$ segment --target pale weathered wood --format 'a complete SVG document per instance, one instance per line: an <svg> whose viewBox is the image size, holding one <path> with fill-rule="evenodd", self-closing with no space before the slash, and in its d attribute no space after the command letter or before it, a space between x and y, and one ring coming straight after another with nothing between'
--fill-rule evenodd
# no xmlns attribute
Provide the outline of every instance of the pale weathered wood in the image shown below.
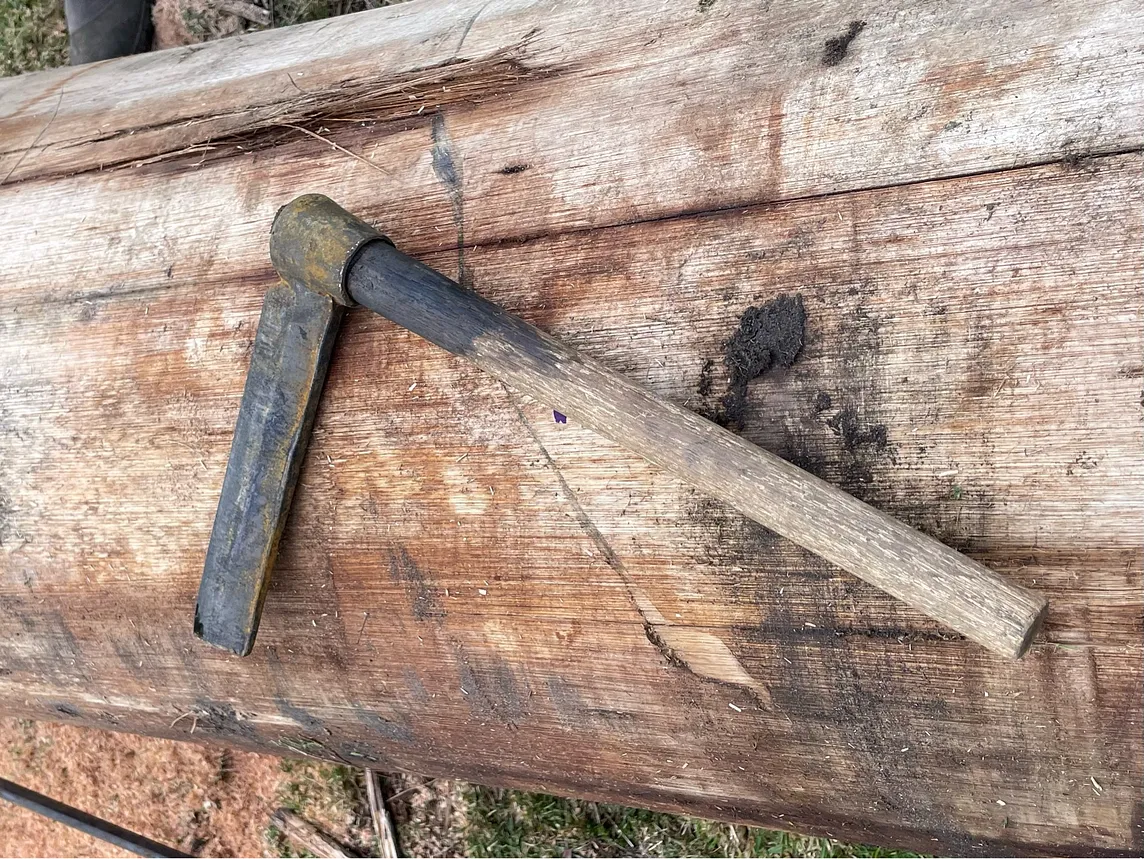
<svg viewBox="0 0 1144 859"><path fill-rule="evenodd" d="M692 411L662 400L642 386L594 361L381 240L360 249L347 276L347 289L356 302L475 365L516 390L545 403L746 516L903 601L946 626L1004 657L1023 657L1044 620L1048 602L1042 594L1010 583L989 569ZM254 602L245 585L236 579L223 597L244 608ZM248 455L244 446L232 453L227 475L233 473L235 457ZM280 213L276 224L292 216L293 203Z"/></svg>
<svg viewBox="0 0 1144 859"><path fill-rule="evenodd" d="M171 138L123 135L104 151L138 159L174 142L190 112L229 114L266 92L280 55L354 104L398 74L457 55L470 72L512 37L512 14L543 28L520 63L565 73L535 75L515 88L484 70L440 113L362 127L324 121L313 130L391 171L388 175L290 128L258 135L253 154L230 149L64 178L68 158L106 144L34 149L0 192L6 240L0 250L0 699L6 711L645 805L938 852L1140 852L1144 770L1141 523L1142 165L1137 149L1142 74L1134 4L1016 6L973 12L903 4L865 8L718 3L704 16L681 9L601 12L598 6L492 4L466 29L421 1L349 21L395 21L392 27L331 24L4 83L5 141L54 141L157 122ZM747 305L798 291L808 308L807 342L796 365L753 383L743 435L1051 599L1044 638L1021 664L995 658L600 439L380 319L352 312L340 341L255 651L247 660L227 659L195 642L190 618L262 296L273 280L265 243L274 210L302 191L321 191L360 211L429 264L456 275L461 225L465 283L687 409L710 410L725 387L721 348ZM822 43L858 16L869 21L840 65L821 66ZM406 50L354 49L362 40L394 37ZM886 447L862 441L882 424ZM81 117L86 100L106 118Z"/></svg>
<svg viewBox="0 0 1144 859"><path fill-rule="evenodd" d="M174 282L166 291L60 303L3 304L4 585L1 695L10 709L190 738L185 711L198 713L196 736L370 764L533 787L940 850L1128 848L1134 842L1140 773L1140 376L1140 157L1039 169L475 250L469 261L481 291L674 400L700 408L697 381L745 305L797 288L808 302L809 340L795 369L755 384L745 435L1051 597L1046 642L1014 666L944 636L922 617L711 504L584 429L555 423L543 405L519 404L487 377L370 314L351 314L337 352L255 653L245 661L223 659L192 640L190 614L267 271ZM888 430L889 451L848 450L826 419L846 409ZM815 414L819 392L833 397L829 411Z"/></svg>
<svg viewBox="0 0 1144 859"><path fill-rule="evenodd" d="M594 3L538 3L531 0L422 0L351 16L83 67L59 69L0 83L0 175L8 181L126 165L196 146L178 165L224 158L241 177L254 172L259 180L214 183L215 197L187 213L220 220L232 231L259 225L291 191L322 190L352 210L379 219L403 247L420 252L451 245L461 223L466 241L480 243L770 201L1136 149L1144 143L1144 77L1136 35L1144 26L1144 6L1131 0L957 4L799 2L783 4L719 0L711 7L644 0L602 7ZM424 140L432 134L462 162L455 210L445 195ZM867 23L839 64L824 65L825 42L844 33L854 18ZM292 125L320 134L378 165L372 167L317 142ZM285 142L270 170L262 147ZM173 234L180 218L171 210L164 215Z"/></svg>

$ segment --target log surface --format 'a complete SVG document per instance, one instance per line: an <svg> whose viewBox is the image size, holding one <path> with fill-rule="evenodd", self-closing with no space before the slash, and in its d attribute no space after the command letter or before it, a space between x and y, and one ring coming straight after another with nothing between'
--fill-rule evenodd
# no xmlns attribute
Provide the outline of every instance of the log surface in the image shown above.
<svg viewBox="0 0 1144 859"><path fill-rule="evenodd" d="M8 712L618 801L942 853L1144 851L1144 592L1142 586L1144 155L1144 8L1130 2L980 5L703 2L697 5L421 1L332 21L0 82L0 490L0 703ZM712 414L729 385L723 349L747 307L801 294L806 338L796 362L749 385L741 435L1051 599L1045 631L1020 664L994 657L591 433L376 316L347 314L280 553L254 654L228 658L192 638L194 602L263 294L274 282L266 241L275 209L305 191L323 192L377 225L401 247L679 406ZM866 21L843 52L836 39Z"/></svg>

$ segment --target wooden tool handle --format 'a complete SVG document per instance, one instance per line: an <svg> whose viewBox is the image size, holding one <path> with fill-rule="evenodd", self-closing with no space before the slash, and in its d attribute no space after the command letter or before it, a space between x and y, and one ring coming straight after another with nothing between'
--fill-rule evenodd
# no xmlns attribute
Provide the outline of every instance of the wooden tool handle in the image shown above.
<svg viewBox="0 0 1144 859"><path fill-rule="evenodd" d="M662 400L628 380L386 244L377 242L362 249L348 273L348 291L354 300L454 354L464 357L502 381L556 409L815 553L1001 655L1019 658L1028 648L1048 609L1045 596L1007 582L989 569L688 410Z"/></svg>

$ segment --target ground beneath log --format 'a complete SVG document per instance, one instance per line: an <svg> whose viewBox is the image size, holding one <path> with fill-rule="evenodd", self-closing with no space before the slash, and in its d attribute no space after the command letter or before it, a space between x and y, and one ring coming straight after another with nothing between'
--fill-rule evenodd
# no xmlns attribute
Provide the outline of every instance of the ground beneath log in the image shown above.
<svg viewBox="0 0 1144 859"><path fill-rule="evenodd" d="M281 806L295 811L358 855L377 855L360 770L316 762L290 760L196 744L9 718L0 720L0 776L159 841L202 856L296 856L296 852L270 824L270 814ZM865 847L622 807L477 786L457 781L402 774L384 774L383 787L403 856L680 856L909 856ZM9 804L0 802L0 855L16 857L71 856L116 857L129 855L104 843Z"/></svg>

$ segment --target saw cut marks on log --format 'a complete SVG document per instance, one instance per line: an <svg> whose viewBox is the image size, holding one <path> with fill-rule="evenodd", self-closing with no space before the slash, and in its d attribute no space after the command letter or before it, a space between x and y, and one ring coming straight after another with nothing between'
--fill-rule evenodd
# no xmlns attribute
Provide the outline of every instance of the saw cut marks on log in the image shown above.
<svg viewBox="0 0 1144 859"><path fill-rule="evenodd" d="M1135 41L1144 13L1131 3L947 7L713 3L690 7L419 2L222 42L0 81L0 207L7 229L0 278L0 698L11 713L192 739L603 799L942 853L1125 853L1144 849L1141 462L1144 57ZM262 299L274 281L266 239L276 209L303 192L322 192L377 226L404 250L670 401L712 415L736 389L724 354L745 310L800 295L806 318L798 357L746 384L739 434L1051 599L1044 632L1021 664L997 658L594 435L374 315L349 312L339 339L253 654L238 661L194 640L190 620Z"/></svg>

